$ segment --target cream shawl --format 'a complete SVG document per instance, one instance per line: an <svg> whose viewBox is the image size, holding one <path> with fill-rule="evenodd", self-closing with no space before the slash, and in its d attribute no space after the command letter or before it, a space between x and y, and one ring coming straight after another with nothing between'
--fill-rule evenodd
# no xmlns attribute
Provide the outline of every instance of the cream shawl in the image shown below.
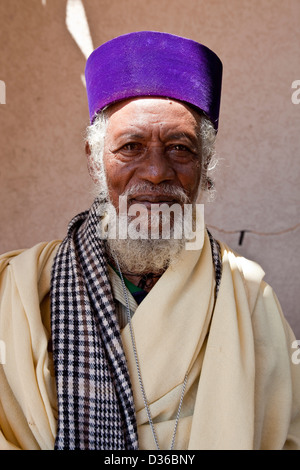
<svg viewBox="0 0 300 470"><path fill-rule="evenodd" d="M292 359L294 337L282 314L274 292L263 280L263 272L258 265L235 254L226 246L221 244L223 267L222 279L217 301L214 306L214 275L209 241L206 237L202 252L186 251L176 270L169 268L135 312L133 325L144 384L162 450L170 447L183 379L188 370L189 376L174 448L198 449L300 449L300 365L293 364ZM0 259L0 345L5 345L5 364L0 365L0 449L53 449L56 430L56 398L51 353L47 350L50 337L50 318L49 301L50 271L59 241L37 245L30 250L18 251L4 255ZM154 447L138 385L128 330L126 326L121 334L134 391L140 449L150 449Z"/></svg>

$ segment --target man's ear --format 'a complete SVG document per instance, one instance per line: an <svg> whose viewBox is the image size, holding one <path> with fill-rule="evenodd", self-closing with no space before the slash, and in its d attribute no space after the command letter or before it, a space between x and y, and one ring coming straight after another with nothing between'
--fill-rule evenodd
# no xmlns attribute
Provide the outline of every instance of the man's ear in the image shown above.
<svg viewBox="0 0 300 470"><path fill-rule="evenodd" d="M88 142L89 141L86 141L85 146L85 151L87 159L87 165L89 174L92 179L94 183L98 183L99 179L97 176L97 165L92 157L91 152L90 146Z"/></svg>

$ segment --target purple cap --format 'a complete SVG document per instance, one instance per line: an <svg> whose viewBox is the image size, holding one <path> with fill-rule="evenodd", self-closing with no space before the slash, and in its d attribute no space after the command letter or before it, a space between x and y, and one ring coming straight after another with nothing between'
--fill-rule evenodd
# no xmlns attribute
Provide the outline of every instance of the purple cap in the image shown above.
<svg viewBox="0 0 300 470"><path fill-rule="evenodd" d="M149 31L141 31L120 36L105 43L95 50L90 56L87 61L85 73L90 117L91 122L99 111L105 107L118 101L136 97L148 96L167 97L185 102L203 111L210 118L216 130L218 127L219 113L221 96L222 64L217 55L205 46L192 40L165 33Z"/></svg>

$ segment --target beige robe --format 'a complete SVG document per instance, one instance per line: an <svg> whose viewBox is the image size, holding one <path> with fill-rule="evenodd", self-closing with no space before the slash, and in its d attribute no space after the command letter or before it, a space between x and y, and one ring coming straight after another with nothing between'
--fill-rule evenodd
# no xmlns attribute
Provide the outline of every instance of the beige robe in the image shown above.
<svg viewBox="0 0 300 470"><path fill-rule="evenodd" d="M235 254L222 244L223 275L217 302L214 306L215 282L209 242L206 237L202 252L186 251L176 270L169 268L142 303L137 308L133 317L133 325L142 375L161 450L170 448L184 375L188 372L188 380L175 442L175 449L300 449L300 366L292 362L294 337L283 316L274 292L262 279L264 274L258 265ZM49 288L51 267L59 241L37 245L31 249L5 254L0 259L0 345L5 345L5 363L0 366L0 449L52 449L55 440L57 411L52 358L47 349L50 336ZM137 418L140 449L154 449L154 442L146 415L137 378L128 326L121 333L133 387Z"/></svg>

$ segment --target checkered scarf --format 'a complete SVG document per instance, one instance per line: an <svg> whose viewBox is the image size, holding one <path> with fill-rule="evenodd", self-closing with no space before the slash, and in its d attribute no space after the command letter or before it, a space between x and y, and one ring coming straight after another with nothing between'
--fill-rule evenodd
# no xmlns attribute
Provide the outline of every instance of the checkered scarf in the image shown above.
<svg viewBox="0 0 300 470"><path fill-rule="evenodd" d="M58 408L58 425L55 449L60 450L82 449L91 450L117 450L138 448L137 429L131 384L121 340L120 328L117 320L114 302L106 266L103 241L97 236L97 228L99 221L99 208L100 202L96 200L90 210L77 215L69 224L67 236L60 246L53 265L51 283L51 307L52 341L57 390ZM216 275L216 293L220 283L222 267L218 244L209 233Z"/></svg>
<svg viewBox="0 0 300 470"><path fill-rule="evenodd" d="M138 446L134 404L129 375L121 342L120 330L116 316L114 303L104 257L103 243L97 235L97 226L99 219L97 213L98 201L96 200L90 211L78 215L70 222L67 236L61 244L53 265L51 284L51 313L53 353L56 378L58 406L58 426L55 449L108 450L137 449Z"/></svg>

